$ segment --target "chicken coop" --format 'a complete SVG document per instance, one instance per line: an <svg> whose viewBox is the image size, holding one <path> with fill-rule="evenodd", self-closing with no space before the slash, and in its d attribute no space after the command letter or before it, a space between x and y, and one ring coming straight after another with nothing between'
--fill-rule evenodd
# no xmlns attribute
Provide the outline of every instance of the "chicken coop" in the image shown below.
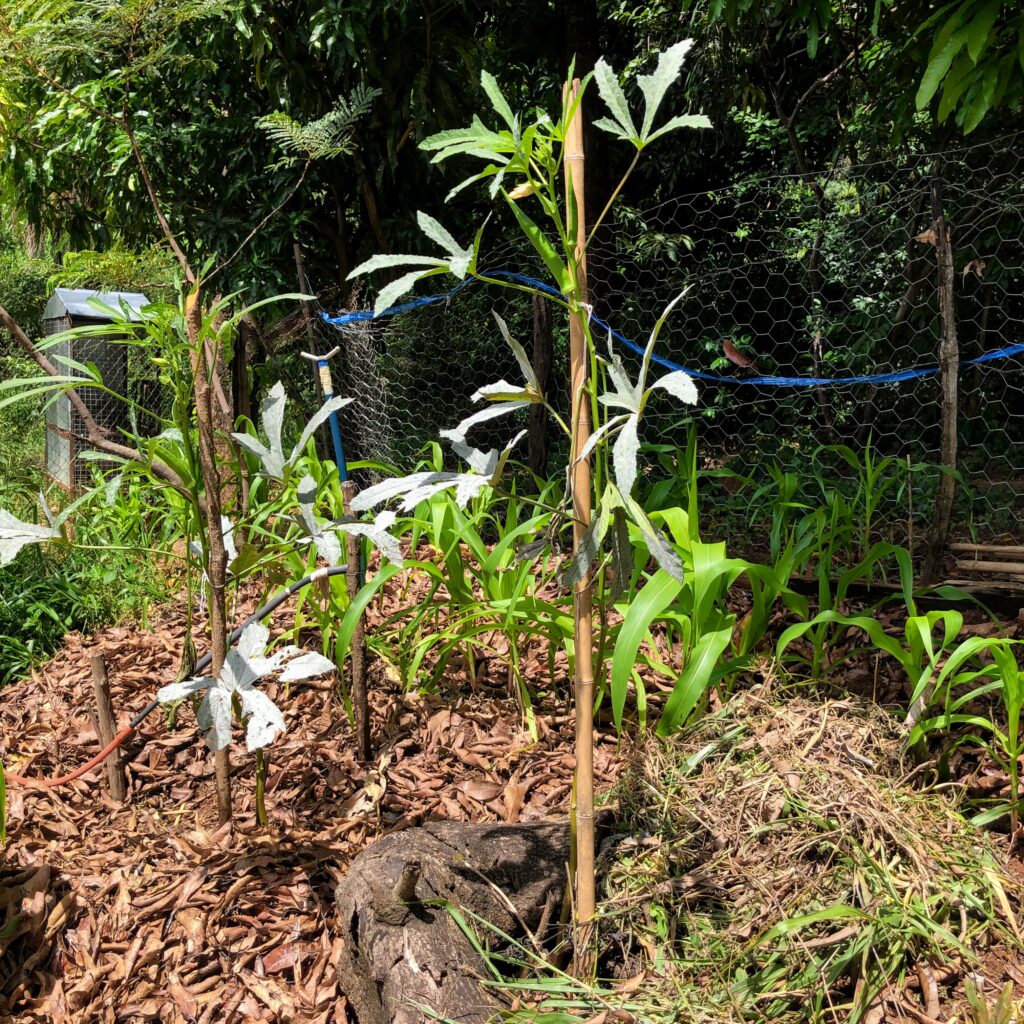
<svg viewBox="0 0 1024 1024"><path fill-rule="evenodd" d="M61 394L46 409L46 466L49 477L70 491L89 481L91 469L96 463L85 456L90 450L81 418L66 395ZM107 292L79 289L57 288L48 300L43 317L44 334L49 337L76 328L114 323L114 314L101 308L106 307L126 314L132 319L141 319L141 309L150 302L143 293ZM95 365L107 387L117 395L127 395L129 382L128 347L112 332L109 338L101 334L65 339L47 349L50 356L69 358L79 363ZM77 392L98 425L109 430L114 437L128 425L128 408L126 403L95 387L83 387Z"/></svg>

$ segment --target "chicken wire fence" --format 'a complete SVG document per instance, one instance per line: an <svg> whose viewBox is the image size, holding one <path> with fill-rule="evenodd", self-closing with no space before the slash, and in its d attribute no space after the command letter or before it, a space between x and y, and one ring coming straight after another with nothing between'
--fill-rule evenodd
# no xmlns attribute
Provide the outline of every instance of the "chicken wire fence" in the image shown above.
<svg viewBox="0 0 1024 1024"><path fill-rule="evenodd" d="M1019 504L1024 482L1024 173L1018 136L995 143L868 164L841 163L821 175L756 177L664 201L644 210L622 207L588 252L590 290L598 329L635 373L646 337L668 300L687 289L659 339L656 359L700 376L697 408L674 406L670 397L652 401L643 426L649 461L669 466L695 426L703 465L723 501L749 513L749 497L774 473L791 472L806 497L835 486L855 488L863 477L836 446L845 445L862 460L866 449L912 469L874 513L879 539L905 540L910 506L926 521L939 472L941 429L939 280L932 203L937 196L952 239L956 339L960 354L958 492L951 531L960 538L1020 537ZM335 369L337 392L357 398L344 414L347 449L355 456L407 470L441 429L453 426L473 408L469 396L484 383L516 374L515 365L494 324L492 310L503 316L526 349L544 324L544 311L520 293L471 282L444 296L412 300L399 312L372 320L367 313L325 317L316 329L323 348L342 345ZM553 365L549 392L556 405L567 406L566 325L556 306L549 334ZM482 267L542 277L521 248L510 246L481 256ZM502 418L470 437L482 448L511 436L512 425ZM552 435L546 451L546 472L563 468L567 446Z"/></svg>

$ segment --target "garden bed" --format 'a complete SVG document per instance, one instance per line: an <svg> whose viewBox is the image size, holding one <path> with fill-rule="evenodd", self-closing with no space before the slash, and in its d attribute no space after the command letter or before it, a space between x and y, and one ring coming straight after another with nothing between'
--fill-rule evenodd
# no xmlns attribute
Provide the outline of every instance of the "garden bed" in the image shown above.
<svg viewBox="0 0 1024 1024"><path fill-rule="evenodd" d="M124 807L108 799L101 770L58 790L8 788L8 841L0 886L2 913L21 916L15 935L0 941L0 1014L38 1022L236 1020L345 1021L345 1000L336 983L332 893L352 857L379 836L430 820L517 822L565 815L571 784L572 720L562 706L536 709L540 741L532 743L515 700L485 688L474 694L402 695L377 665L370 694L381 762L369 772L355 761L353 733L330 680L295 685L281 702L290 730L271 750L267 797L271 827L255 829L253 760L235 755L236 826L217 828L212 760L186 707L170 729L159 712L150 717L127 747L129 802ZM147 633L122 625L88 638L71 634L59 655L23 681L5 688L0 703L5 764L24 775L50 777L71 769L96 752L89 655L106 655L115 705L122 720L144 707L159 684L173 677L184 631L184 616L169 612ZM605 736L598 747L597 770L604 789L612 783L618 755L614 736Z"/></svg>
<svg viewBox="0 0 1024 1024"><path fill-rule="evenodd" d="M746 676L740 694L667 745L620 746L609 723L597 734L598 789L621 823L602 849L601 988L566 983L534 959L506 996L523 1021L545 1006L585 1020L613 1010L660 1024L684 1015L702 1020L847 1020L857 998L865 1020L963 1020L968 979L993 1002L1007 981L1021 997L1016 911L1024 895L1019 862L1008 859L1008 837L986 835L964 823L948 788L922 794L893 720L868 698L900 700L899 680L864 654L832 679L865 694L836 701L780 685L766 661ZM121 806L107 796L101 770L61 789L9 788L9 832L0 899L14 933L1 941L0 1013L40 1022L269 1020L341 1023L349 1016L336 971L343 932L335 923L334 891L352 859L378 838L429 821L528 823L565 816L571 792L573 719L561 694L537 699L534 742L503 671L476 674L472 688L453 661L438 693L403 693L385 662L373 662L370 683L378 763L367 768L355 759L353 735L332 679L267 688L283 709L290 729L269 751L268 829L255 828L253 761L234 753L235 825L216 825L212 761L186 705L170 723L159 713L151 716L125 750L130 802ZM72 634L57 657L5 691L0 702L5 764L23 775L49 777L71 769L96 752L89 656L104 654L120 720L139 710L175 671L184 633L184 615L168 608L148 632L121 625L88 638ZM967 793L1002 783L975 759L955 762ZM913 901L932 907L954 941L926 933ZM875 957L888 957L883 973L849 966ZM397 599L397 579L371 619ZM239 616L259 602L253 591L240 602ZM271 628L278 633L293 621L284 611ZM542 676L547 654L535 649L536 671Z"/></svg>

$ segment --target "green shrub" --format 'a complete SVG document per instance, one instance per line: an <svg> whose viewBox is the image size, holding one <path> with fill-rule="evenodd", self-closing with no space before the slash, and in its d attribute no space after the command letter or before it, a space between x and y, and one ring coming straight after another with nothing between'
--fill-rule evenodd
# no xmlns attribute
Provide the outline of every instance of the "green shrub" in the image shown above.
<svg viewBox="0 0 1024 1024"><path fill-rule="evenodd" d="M41 318L47 295L47 274L50 266L44 261L30 258L9 230L0 226L0 303L30 336L37 337L42 333ZM5 330L0 329L0 355L9 354L14 343Z"/></svg>
<svg viewBox="0 0 1024 1024"><path fill-rule="evenodd" d="M67 632L94 630L131 616L137 620L144 620L149 603L165 594L167 589L157 571L142 559L117 552L97 558L96 551L71 550L57 553L35 547L18 559L0 570L0 685L19 678L33 665L54 652Z"/></svg>

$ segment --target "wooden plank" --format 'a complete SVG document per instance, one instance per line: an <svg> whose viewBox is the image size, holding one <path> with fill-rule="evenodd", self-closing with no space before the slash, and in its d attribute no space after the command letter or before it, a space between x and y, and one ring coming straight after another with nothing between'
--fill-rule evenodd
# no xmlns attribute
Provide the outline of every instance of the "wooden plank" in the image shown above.
<svg viewBox="0 0 1024 1024"><path fill-rule="evenodd" d="M925 593L916 595L915 599L919 609L935 609L957 607L975 608L979 602L995 612L1016 615L1024 609L1024 579L1017 581L986 581L955 579L946 579L941 586L954 586L964 591L965 597L959 598ZM876 582L869 586L863 583L853 583L848 587L847 596L852 599L875 603L887 598L900 596L902 589L898 584ZM788 583L795 592L816 597L818 593L818 580L812 577L793 576ZM738 585L742 586L742 578Z"/></svg>
<svg viewBox="0 0 1024 1024"><path fill-rule="evenodd" d="M960 559L957 563L957 568L962 571L1019 575L1024 575L1024 562L968 560Z"/></svg>
<svg viewBox="0 0 1024 1024"><path fill-rule="evenodd" d="M1024 560L1024 546L1014 545L1000 545L996 544L984 545L969 543L953 543L948 546L953 553L980 555L978 554L995 555L1000 555L1010 559L1019 559Z"/></svg>

